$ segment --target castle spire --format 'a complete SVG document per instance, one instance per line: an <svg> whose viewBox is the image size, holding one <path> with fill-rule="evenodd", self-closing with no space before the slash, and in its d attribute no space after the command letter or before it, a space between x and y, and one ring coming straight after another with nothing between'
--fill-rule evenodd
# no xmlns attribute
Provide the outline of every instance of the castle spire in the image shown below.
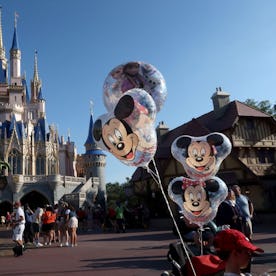
<svg viewBox="0 0 276 276"><path fill-rule="evenodd" d="M17 19L18 15L15 11L14 28L14 32L12 46L10 50L10 70L11 84L14 85L21 85L21 50L20 52L17 36Z"/></svg>
<svg viewBox="0 0 276 276"><path fill-rule="evenodd" d="M16 50L20 49L19 48L17 37L17 20L18 16L17 12L15 12L14 19L14 32L13 39L12 48L10 49Z"/></svg>
<svg viewBox="0 0 276 276"><path fill-rule="evenodd" d="M2 60L6 60L5 53L5 51L3 43L3 39L2 24L2 8L0 5L0 59Z"/></svg>
<svg viewBox="0 0 276 276"><path fill-rule="evenodd" d="M36 101L41 99L42 97L41 90L42 84L40 78L39 80L38 69L38 53L39 52L35 51L34 60L34 71L33 78L31 81L31 102L36 102Z"/></svg>
<svg viewBox="0 0 276 276"><path fill-rule="evenodd" d="M5 50L3 42L2 22L2 8L0 5L0 83L7 83L7 61L5 53Z"/></svg>
<svg viewBox="0 0 276 276"><path fill-rule="evenodd" d="M35 51L34 62L34 71L33 80L35 81L39 81L38 70L37 54L37 51Z"/></svg>

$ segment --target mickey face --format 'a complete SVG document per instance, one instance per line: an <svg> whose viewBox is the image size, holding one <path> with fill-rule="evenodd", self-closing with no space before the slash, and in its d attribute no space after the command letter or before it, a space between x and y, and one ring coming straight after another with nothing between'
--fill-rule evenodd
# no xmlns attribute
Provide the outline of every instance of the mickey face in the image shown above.
<svg viewBox="0 0 276 276"><path fill-rule="evenodd" d="M212 210L210 204L210 203L207 198L207 194L205 189L200 185L195 185L197 186L190 185L192 186L187 187L184 192L184 199L183 206L185 210L195 216L204 216L209 214Z"/></svg>
<svg viewBox="0 0 276 276"><path fill-rule="evenodd" d="M139 139L137 135L131 132L131 133L128 132L125 125L121 121L116 118L113 118L103 126L102 131L102 135L103 141L111 153L116 157L121 160L133 160L135 157L135 153L138 145Z"/></svg>
<svg viewBox="0 0 276 276"><path fill-rule="evenodd" d="M205 136L196 137L185 135L180 136L174 140L171 147L171 151L173 156L177 160L183 165L184 169L188 176L194 179L198 179L205 180L216 174L218 170L221 163L231 151L231 143L229 139L223 134L214 132L209 134Z"/></svg>
<svg viewBox="0 0 276 276"><path fill-rule="evenodd" d="M210 144L204 141L196 142L198 141L194 141L189 145L188 150L188 157L186 158L186 162L188 166L197 171L207 173L213 171L216 165L216 158L213 156L212 151Z"/></svg>

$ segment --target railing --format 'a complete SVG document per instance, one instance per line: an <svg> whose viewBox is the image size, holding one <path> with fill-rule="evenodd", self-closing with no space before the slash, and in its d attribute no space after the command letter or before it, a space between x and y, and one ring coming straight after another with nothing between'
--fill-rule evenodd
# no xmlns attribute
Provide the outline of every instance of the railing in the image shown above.
<svg viewBox="0 0 276 276"><path fill-rule="evenodd" d="M60 181L63 182L75 182L77 183L82 182L86 182L86 179L81 177L65 176L57 174L58 175L52 175L44 176L46 175L28 176L23 176L23 181L24 183L29 182L27 183L44 182Z"/></svg>

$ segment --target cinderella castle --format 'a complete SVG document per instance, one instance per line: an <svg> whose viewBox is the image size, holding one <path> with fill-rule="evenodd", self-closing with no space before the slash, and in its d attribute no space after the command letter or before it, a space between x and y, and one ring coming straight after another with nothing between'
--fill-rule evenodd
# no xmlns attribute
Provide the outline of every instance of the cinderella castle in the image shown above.
<svg viewBox="0 0 276 276"><path fill-rule="evenodd" d="M91 111L87 139L85 143L86 152L81 155L77 155L75 144L69 138L59 137L57 128L53 125L48 125L46 118L46 101L42 93L42 84L38 72L38 57L35 51L33 77L30 82L30 94L25 76L21 72L21 52L19 46L17 32L17 21L15 16L14 30L12 43L9 53L9 61L7 60L3 42L2 27L2 12L0 8L0 160L9 164L10 168L2 171L0 187L0 212L4 213L12 208L13 202L20 200L22 204L27 203L32 207L48 204L54 204L62 200L73 203L77 208L86 205L90 206L96 203L105 206L106 199L105 172L106 156L101 149L97 148L92 136L93 116Z"/></svg>

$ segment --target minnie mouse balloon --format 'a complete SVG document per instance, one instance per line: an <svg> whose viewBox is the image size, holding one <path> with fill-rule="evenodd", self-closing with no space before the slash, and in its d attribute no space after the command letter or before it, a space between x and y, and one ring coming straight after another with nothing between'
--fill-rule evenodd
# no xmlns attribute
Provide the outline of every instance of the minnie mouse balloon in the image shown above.
<svg viewBox="0 0 276 276"><path fill-rule="evenodd" d="M200 180L195 180L183 177L179 177L175 178L169 183L168 190L169 197L178 205L180 209L180 213L191 223L195 223L201 227L205 224L214 219L216 215L218 207L228 194L226 184L219 178L214 176L209 179L204 181Z"/></svg>
<svg viewBox="0 0 276 276"><path fill-rule="evenodd" d="M186 135L180 136L174 140L171 146L171 151L173 156L177 160L182 164L187 175L194 179L198 179L203 180L207 179L216 174L219 169L221 163L231 151L231 142L225 135L220 133L215 132L208 135L199 137L194 137Z"/></svg>
<svg viewBox="0 0 276 276"><path fill-rule="evenodd" d="M106 107L108 111L112 111L114 107L117 103L121 96L127 91L134 88L140 88L148 92L152 97L156 105L157 113L161 109L167 96L167 90L166 86L165 81L161 73L153 66L149 64L142 62L128 62L128 63L119 65L110 72L105 80L103 88L103 100Z"/></svg>
<svg viewBox="0 0 276 276"><path fill-rule="evenodd" d="M118 159L126 165L147 167L148 164L152 159L156 151L157 141L154 125L156 114L156 106L151 96L144 90L135 88L128 91L122 95L112 112L105 114L100 117L95 121L93 129L93 136L98 146L111 153Z"/></svg>

